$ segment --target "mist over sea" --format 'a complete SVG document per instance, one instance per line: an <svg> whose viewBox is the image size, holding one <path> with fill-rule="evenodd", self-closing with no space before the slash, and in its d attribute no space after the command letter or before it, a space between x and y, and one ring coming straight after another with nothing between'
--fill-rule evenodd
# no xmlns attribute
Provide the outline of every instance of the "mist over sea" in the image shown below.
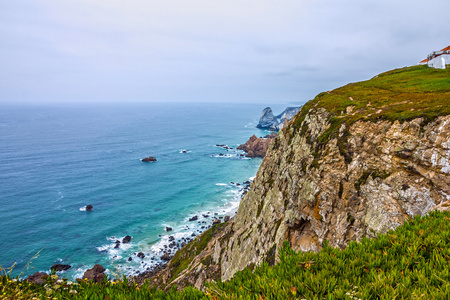
<svg viewBox="0 0 450 300"><path fill-rule="evenodd" d="M185 104L134 104L82 105L0 106L0 265L4 268L17 263L12 274L17 276L34 254L41 250L38 258L30 264L35 269L24 270L26 275L39 271L47 271L55 263L68 264L73 267L62 275L70 278L81 277L84 271L97 263L101 263L112 277L116 274L137 274L156 264L171 234L178 242L209 227L213 217L233 215L243 190L236 183L242 183L255 175L262 159L244 159L237 150L227 150L214 145L222 143L234 148L243 143L253 134L264 136L267 132L255 128L264 105L248 104ZM115 242L127 235L133 236L131 242L114 249ZM154 156L158 161L154 163L140 162L146 156ZM286 106L281 105L273 107L275 113L280 113ZM89 203L95 208L89 213L83 209ZM200 218L197 222L189 222L189 218L196 215ZM135 255L142 251L146 256L142 260ZM174 228L172 232L164 231L167 226Z"/></svg>

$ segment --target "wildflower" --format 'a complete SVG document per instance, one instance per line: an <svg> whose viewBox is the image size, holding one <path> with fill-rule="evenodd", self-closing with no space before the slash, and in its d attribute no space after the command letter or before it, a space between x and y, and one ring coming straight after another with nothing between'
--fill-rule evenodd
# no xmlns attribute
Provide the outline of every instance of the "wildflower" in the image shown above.
<svg viewBox="0 0 450 300"><path fill-rule="evenodd" d="M55 282L58 284L60 284L64 282L63 280L59 279Z"/></svg>
<svg viewBox="0 0 450 300"><path fill-rule="evenodd" d="M68 285L72 285L74 283L71 281L67 281L66 285L67 284Z"/></svg>
<svg viewBox="0 0 450 300"><path fill-rule="evenodd" d="M11 282L17 282L17 279L15 278L11 280L13 281Z"/></svg>

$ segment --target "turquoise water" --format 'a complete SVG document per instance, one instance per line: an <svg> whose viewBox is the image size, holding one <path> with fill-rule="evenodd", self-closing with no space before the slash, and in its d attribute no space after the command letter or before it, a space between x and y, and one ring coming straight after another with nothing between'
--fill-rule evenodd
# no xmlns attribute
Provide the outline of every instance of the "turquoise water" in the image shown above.
<svg viewBox="0 0 450 300"><path fill-rule="evenodd" d="M254 128L264 106L240 104L149 104L118 105L55 106L0 106L0 113L0 250L0 265L7 268L17 262L13 274L18 275L32 256L41 250L38 258L32 261L32 269L25 270L25 275L40 271L49 271L49 267L56 263L70 264L72 268L63 275L70 278L81 277L84 271L97 263L103 264L110 274L137 274L157 264L170 235L174 236L177 243L209 226L215 212L217 217L234 214L243 189L229 182L242 183L255 175L262 159L244 159L239 151L220 148L215 144L225 144L233 148L246 141L253 133L260 137L268 132ZM114 249L116 239L120 240L127 235L133 236L131 242ZM155 163L144 163L139 159L152 155L159 160ZM89 203L95 209L89 213L83 209ZM188 218L196 215L200 218L197 222L189 222ZM146 256L142 260L135 255L142 251ZM173 232L165 232L166 226L173 227ZM274 108L281 113L283 105Z"/></svg>

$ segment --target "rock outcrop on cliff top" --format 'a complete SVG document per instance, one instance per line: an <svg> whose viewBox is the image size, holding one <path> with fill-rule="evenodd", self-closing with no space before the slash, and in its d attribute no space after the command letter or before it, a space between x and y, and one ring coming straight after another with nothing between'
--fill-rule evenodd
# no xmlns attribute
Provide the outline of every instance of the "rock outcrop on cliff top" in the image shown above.
<svg viewBox="0 0 450 300"><path fill-rule="evenodd" d="M218 279L229 280L238 270L266 261L273 265L278 259L278 250L285 240L297 251L319 251L326 239L334 247L345 248L350 241L360 241L364 236L372 237L396 228L414 215L423 215L450 198L450 69L436 70L421 66L417 66L383 73L367 81L352 84L320 94L303 106L301 110L277 136L270 146L249 191L242 199L236 216L225 224L196 238L193 243L204 241L202 249L197 248L189 253L182 248L176 256L186 258L170 263L164 274L164 284L168 286L175 283L181 286L193 284L201 289L205 281Z"/></svg>

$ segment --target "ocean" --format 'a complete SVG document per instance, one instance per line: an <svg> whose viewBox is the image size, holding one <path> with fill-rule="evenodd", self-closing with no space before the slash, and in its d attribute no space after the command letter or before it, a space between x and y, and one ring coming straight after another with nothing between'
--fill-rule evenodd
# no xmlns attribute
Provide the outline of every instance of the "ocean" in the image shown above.
<svg viewBox="0 0 450 300"><path fill-rule="evenodd" d="M136 275L159 263L164 250L174 253L178 245L209 227L214 219L234 215L243 192L242 183L254 177L262 160L244 158L236 147L247 141L252 134L263 136L269 132L255 128L264 105L246 104L156 103L152 104L30 105L0 105L0 264L3 269L14 265L12 276L22 273L26 276L37 271L49 272L49 267L56 263L72 265L70 269L61 275L68 278L81 278L84 272L95 264L104 265L109 276ZM130 243L115 244L128 235L132 237ZM158 162L143 162L139 159L154 156ZM276 105L273 112L280 113L286 105ZM175 241L175 248L168 247L170 237ZM86 211L86 205L93 205L93 211ZM227 149L215 145L227 145L234 149ZM199 217L197 221L188 221L193 216ZM140 252L144 254L144 259L136 256ZM171 227L173 231L167 232L165 227Z"/></svg>

